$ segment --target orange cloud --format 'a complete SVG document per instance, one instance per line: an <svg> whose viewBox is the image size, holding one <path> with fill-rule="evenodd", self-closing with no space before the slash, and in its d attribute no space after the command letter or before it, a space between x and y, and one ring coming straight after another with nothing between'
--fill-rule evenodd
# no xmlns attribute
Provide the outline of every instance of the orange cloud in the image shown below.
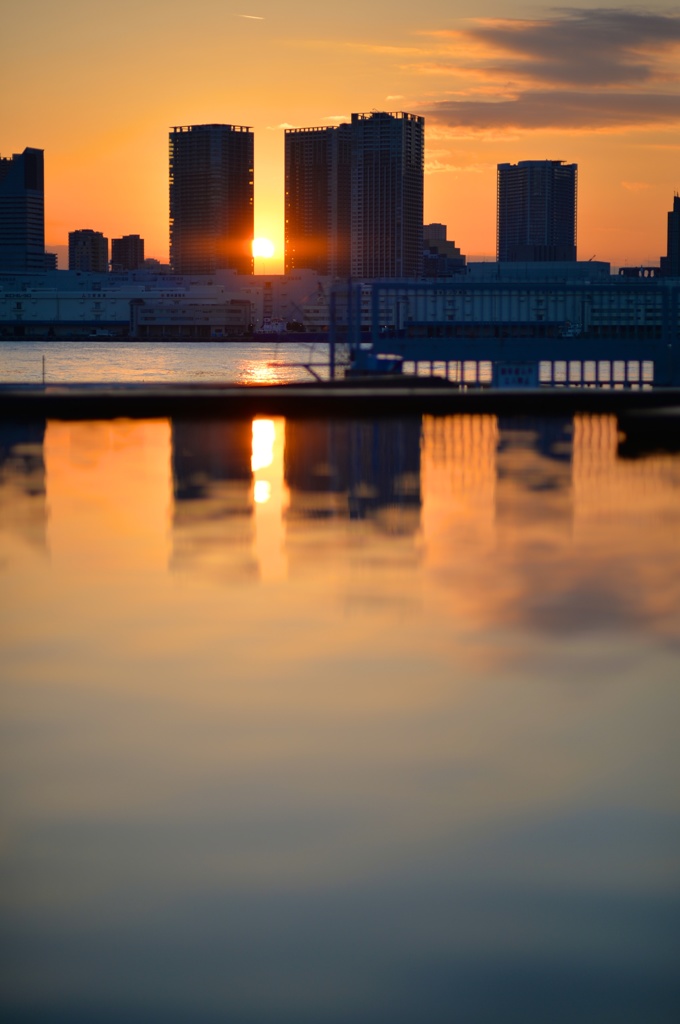
<svg viewBox="0 0 680 1024"><path fill-rule="evenodd" d="M464 30L427 33L435 44L429 60L409 65L408 71L421 75L458 77L463 83L460 99L440 98L424 111L433 120L452 126L486 130L491 128L603 130L677 124L680 120L680 76L677 71L677 58L680 47L680 14L645 14L622 10L588 10L568 9L542 20L485 19L473 22ZM495 83L493 99L477 100L472 98L482 83Z"/></svg>
<svg viewBox="0 0 680 1024"><path fill-rule="evenodd" d="M424 112L428 117L451 126L484 129L506 128L592 130L669 125L680 122L680 95L623 92L605 93L546 89L539 91L526 91L507 99L487 100L444 100L433 103Z"/></svg>
<svg viewBox="0 0 680 1024"><path fill-rule="evenodd" d="M562 10L554 18L531 21L514 19L480 19L467 30L434 34L450 42L449 55L457 67L478 72L483 71L501 76L516 75L543 83L613 86L655 81L660 77L678 79L677 70L674 75L662 70L666 55L675 56L674 52L680 45L680 16L640 14L622 10L572 10Z"/></svg>

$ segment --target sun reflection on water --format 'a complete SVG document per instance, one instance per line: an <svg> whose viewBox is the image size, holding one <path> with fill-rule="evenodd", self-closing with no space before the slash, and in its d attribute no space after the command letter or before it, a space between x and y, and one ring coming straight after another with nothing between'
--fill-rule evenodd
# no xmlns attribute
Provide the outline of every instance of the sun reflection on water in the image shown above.
<svg viewBox="0 0 680 1024"><path fill-rule="evenodd" d="M256 504L263 504L270 500L271 496L271 485L269 481L263 480L256 480L254 486L254 500Z"/></svg>
<svg viewBox="0 0 680 1024"><path fill-rule="evenodd" d="M287 578L285 515L289 502L288 491L284 479L285 422L284 418L268 419L257 418L252 423L252 447L251 466L253 474L254 528L253 539L253 552L258 566L260 579L265 582L281 581Z"/></svg>
<svg viewBox="0 0 680 1024"><path fill-rule="evenodd" d="M255 419L253 423L252 431L253 443L251 466L253 472L271 465L274 458L275 425L273 421L268 419Z"/></svg>

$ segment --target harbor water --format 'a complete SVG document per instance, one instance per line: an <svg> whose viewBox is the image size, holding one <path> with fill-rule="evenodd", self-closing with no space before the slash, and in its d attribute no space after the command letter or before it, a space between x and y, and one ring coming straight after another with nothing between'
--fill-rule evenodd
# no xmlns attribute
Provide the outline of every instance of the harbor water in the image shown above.
<svg viewBox="0 0 680 1024"><path fill-rule="evenodd" d="M329 345L316 342L307 343L265 340L255 340L247 343L225 342L148 342L78 341L74 342L36 341L0 342L0 383L40 383L44 380L46 384L127 382L206 383L272 384L314 379L306 365L312 364L315 374L328 377Z"/></svg>
<svg viewBox="0 0 680 1024"><path fill-rule="evenodd" d="M680 725L680 456L669 452L622 458L614 416L531 417L483 415L367 419L91 420L0 424L0 501L2 794L0 1012L5 1023L260 1024L671 1024L677 1020L680 923L679 731ZM230 345L135 346L135 356L105 344L34 346L0 347L0 378L26 380L46 362L54 380L222 379L248 379L248 356ZM299 370L260 366L292 380Z"/></svg>

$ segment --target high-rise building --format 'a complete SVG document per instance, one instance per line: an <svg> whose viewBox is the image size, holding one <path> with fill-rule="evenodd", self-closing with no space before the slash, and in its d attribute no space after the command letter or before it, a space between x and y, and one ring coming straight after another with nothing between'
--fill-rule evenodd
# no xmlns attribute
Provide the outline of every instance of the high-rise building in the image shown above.
<svg viewBox="0 0 680 1024"><path fill-rule="evenodd" d="M254 138L252 128L225 124L209 124L176 127L170 133L170 261L175 272L183 274L209 274L218 269L232 269L243 274L253 274L252 246L254 222Z"/></svg>
<svg viewBox="0 0 680 1024"><path fill-rule="evenodd" d="M28 271L41 271L45 269L44 232L44 150L27 147L21 154L14 154L11 158L0 158L0 270L21 272Z"/></svg>
<svg viewBox="0 0 680 1024"><path fill-rule="evenodd" d="M287 130L285 142L286 219L285 270L305 267L336 276L407 278L420 277L422 269L424 118L408 113L373 112L366 114L352 114L351 123L333 127Z"/></svg>
<svg viewBox="0 0 680 1024"><path fill-rule="evenodd" d="M423 255L422 240L423 217L424 117L403 112L395 113L372 112L367 114L352 114L351 243L351 276L362 278L415 278L421 275Z"/></svg>
<svg viewBox="0 0 680 1024"><path fill-rule="evenodd" d="M68 244L69 270L73 270L102 273L106 273L108 269L108 239L100 232L89 229L80 229L68 233Z"/></svg>
<svg viewBox="0 0 680 1024"><path fill-rule="evenodd" d="M111 271L135 271L142 268L144 264L144 239L137 234L133 234L111 239Z"/></svg>
<svg viewBox="0 0 680 1024"><path fill-rule="evenodd" d="M344 124L337 127L290 129L285 131L285 272L300 269L311 269L322 275L345 277L350 275L350 204L351 140L350 125Z"/></svg>
<svg viewBox="0 0 680 1024"><path fill-rule="evenodd" d="M559 261L576 261L577 165L553 160L537 161L529 160L514 165L506 163L498 165L497 220L497 259L504 262Z"/></svg>
<svg viewBox="0 0 680 1024"><path fill-rule="evenodd" d="M676 194L673 200L673 208L668 214L667 237L667 249L666 256L662 256L660 260L661 276L680 277L680 195Z"/></svg>

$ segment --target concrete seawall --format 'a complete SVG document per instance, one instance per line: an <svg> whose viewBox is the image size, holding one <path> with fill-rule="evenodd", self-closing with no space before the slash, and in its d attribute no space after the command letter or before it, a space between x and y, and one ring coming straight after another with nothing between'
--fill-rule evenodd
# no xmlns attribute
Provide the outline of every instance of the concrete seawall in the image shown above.
<svg viewBox="0 0 680 1024"><path fill-rule="evenodd" d="M502 415L571 415L578 412L623 414L629 411L680 407L680 389L576 388L572 387L513 390L486 388L463 389L443 382L435 384L427 380L405 383L403 378L380 380L357 380L321 383L254 386L134 384L108 385L96 384L50 385L0 384L0 420L22 420L38 418L83 419L178 417L197 419L277 415L293 417L379 417L407 415L473 413L496 413Z"/></svg>

